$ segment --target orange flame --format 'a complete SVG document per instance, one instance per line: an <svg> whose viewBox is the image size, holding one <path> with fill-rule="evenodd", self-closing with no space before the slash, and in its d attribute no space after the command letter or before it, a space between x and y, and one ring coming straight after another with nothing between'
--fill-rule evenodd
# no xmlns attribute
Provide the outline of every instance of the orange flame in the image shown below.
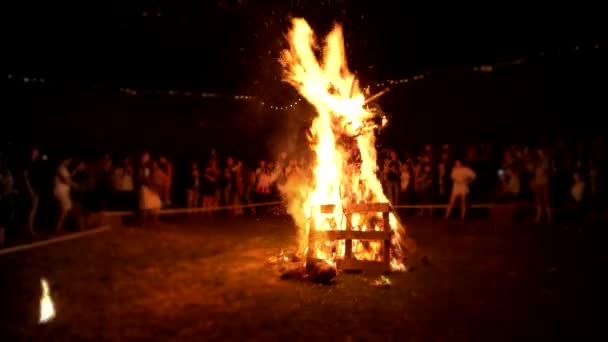
<svg viewBox="0 0 608 342"><path fill-rule="evenodd" d="M46 279L42 278L41 280L42 293L40 301L40 308L39 323L46 323L52 320L55 316L55 311L52 299L51 298L48 283Z"/></svg>
<svg viewBox="0 0 608 342"><path fill-rule="evenodd" d="M316 242L310 247L308 240L308 233L312 225L317 230L346 230L346 219L343 208L348 204L370 202L388 202L376 174L377 168L374 128L386 124L386 118L374 120L378 116L366 107L366 99L355 76L348 69L344 47L342 28L337 24L326 38L321 51L321 60L315 55L318 49L313 31L304 19L294 19L287 39L290 47L282 52L281 61L284 68L284 79L298 90L315 108L318 115L312 122L310 143L316 157L313 168L313 180L290 179L282 189L288 200L288 209L300 230L298 241L301 253L312 247L317 258L333 260L344 256L344 243ZM353 255L360 260L378 260L382 255L380 242L353 241ZM353 215L351 224L354 230L382 230L381 221L365 215ZM398 232L403 230L394 214L390 214L390 223L395 233L394 249L400 250ZM335 204L333 213L321 214L320 205ZM393 253L392 269L400 269L404 266ZM360 157L353 160L352 152ZM379 213L373 213L376 218L381 217Z"/></svg>

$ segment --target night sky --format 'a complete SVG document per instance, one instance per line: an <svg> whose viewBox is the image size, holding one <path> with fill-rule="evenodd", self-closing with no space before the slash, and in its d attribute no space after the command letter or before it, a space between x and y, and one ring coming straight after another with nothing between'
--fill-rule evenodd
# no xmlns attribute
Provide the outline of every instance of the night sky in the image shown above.
<svg viewBox="0 0 608 342"><path fill-rule="evenodd" d="M81 4L50 2L19 2L19 7L8 17L13 34L9 36L9 69L50 73L58 77L70 77L141 84L149 87L154 82L166 86L197 86L211 89L224 88L236 91L259 78L258 67L273 63L280 50L283 34L288 27L289 15L304 15L318 31L327 31L333 21L344 22L353 70L367 72L377 78L406 76L412 73L440 66L493 62L547 48L558 48L602 39L599 7L578 8L568 5L534 6L525 1L482 6L461 4L443 5L428 2L322 0L318 1L295 0L189 1L141 1L85 2Z"/></svg>
<svg viewBox="0 0 608 342"><path fill-rule="evenodd" d="M293 90L281 81L281 70L277 60L291 16L304 16L318 33L326 33L336 21L344 24L350 68L357 72L364 85L388 79L398 79L429 71L434 72L434 80L418 86L409 86L383 98L381 104L393 116L401 117L401 124L427 125L421 117L447 118L450 111L479 118L490 116L500 118L494 121L493 126L504 124L500 117L519 113L524 117L534 112L554 118L556 109L565 112L582 108L588 113L595 113L595 104L599 102L605 69L600 61L606 50L593 47L599 43L606 44L599 5L566 4L532 5L528 2L507 2L482 5L457 3L449 5L427 2L325 0L321 1L291 0L191 1L136 1L59 3L55 2L19 2L9 7L8 26L11 30L6 51L8 71L10 75L34 75L63 86L103 88L133 87L140 89L175 89L251 95L282 105L291 103L297 97ZM509 62L521 57L528 57L525 66L495 71L492 76L475 74L469 71L476 65ZM10 103L13 109L32 99ZM553 101L570 97L566 104ZM539 52L546 53L545 58L539 58Z"/></svg>

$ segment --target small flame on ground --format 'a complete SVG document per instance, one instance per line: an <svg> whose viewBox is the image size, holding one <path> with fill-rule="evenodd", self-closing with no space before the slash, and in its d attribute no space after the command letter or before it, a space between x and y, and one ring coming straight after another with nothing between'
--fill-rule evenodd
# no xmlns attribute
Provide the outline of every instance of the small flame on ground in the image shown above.
<svg viewBox="0 0 608 342"><path fill-rule="evenodd" d="M53 302L51 297L48 283L46 279L41 278L40 283L41 281L42 293L40 303L40 315L39 322L40 324L50 322L55 316L55 311Z"/></svg>

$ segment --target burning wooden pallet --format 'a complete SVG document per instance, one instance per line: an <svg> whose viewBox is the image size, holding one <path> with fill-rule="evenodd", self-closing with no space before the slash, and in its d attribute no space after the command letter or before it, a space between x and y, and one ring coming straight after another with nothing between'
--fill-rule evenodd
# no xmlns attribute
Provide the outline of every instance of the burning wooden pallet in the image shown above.
<svg viewBox="0 0 608 342"><path fill-rule="evenodd" d="M323 240L330 241L345 240L345 252L343 258L336 260L336 265L338 269L346 271L364 271L385 272L390 271L391 257L390 253L391 247L392 230L389 221L390 207L389 203L366 203L362 204L352 204L344 208L344 213L346 221L346 230L316 230L314 217L310 218L308 260L313 260L315 256L315 252L313 247L316 241ZM368 241L381 241L383 244L381 261L362 260L356 259L353 253L353 240ZM371 230L362 231L360 230L353 230L352 219L353 214L360 214L367 215L370 213L381 213L383 222L381 231ZM322 205L320 208L320 214L329 214L334 213L335 205Z"/></svg>

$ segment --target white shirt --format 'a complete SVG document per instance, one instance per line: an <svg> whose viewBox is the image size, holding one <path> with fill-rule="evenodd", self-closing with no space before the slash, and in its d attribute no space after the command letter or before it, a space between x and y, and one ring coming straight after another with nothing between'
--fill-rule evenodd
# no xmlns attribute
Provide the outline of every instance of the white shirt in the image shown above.
<svg viewBox="0 0 608 342"><path fill-rule="evenodd" d="M585 183L583 182L577 182L575 183L574 183L571 189L571 194L574 199L577 203L581 202L583 198L585 187Z"/></svg>
<svg viewBox="0 0 608 342"><path fill-rule="evenodd" d="M57 174L55 175L54 184L54 190L56 194L69 195L70 189L70 180L71 176L66 166L64 165L60 165L57 170Z"/></svg>
<svg viewBox="0 0 608 342"><path fill-rule="evenodd" d="M521 187L520 181L518 177L517 176L514 176L510 177L506 185L506 190L510 193L514 195L518 195L520 193Z"/></svg>
<svg viewBox="0 0 608 342"><path fill-rule="evenodd" d="M401 191L406 191L407 188L409 184L411 177L409 171L402 171L401 174Z"/></svg>
<svg viewBox="0 0 608 342"><path fill-rule="evenodd" d="M112 174L112 186L113 190L118 191L122 190L121 189L122 181L123 175L124 177L125 172L124 168L120 167L116 167L118 168L115 168Z"/></svg>
<svg viewBox="0 0 608 342"><path fill-rule="evenodd" d="M456 194L468 194L469 190L468 184L476 178L476 174L471 168L467 167L456 167L452 169L451 176L452 181L453 179L453 187L452 192Z"/></svg>

